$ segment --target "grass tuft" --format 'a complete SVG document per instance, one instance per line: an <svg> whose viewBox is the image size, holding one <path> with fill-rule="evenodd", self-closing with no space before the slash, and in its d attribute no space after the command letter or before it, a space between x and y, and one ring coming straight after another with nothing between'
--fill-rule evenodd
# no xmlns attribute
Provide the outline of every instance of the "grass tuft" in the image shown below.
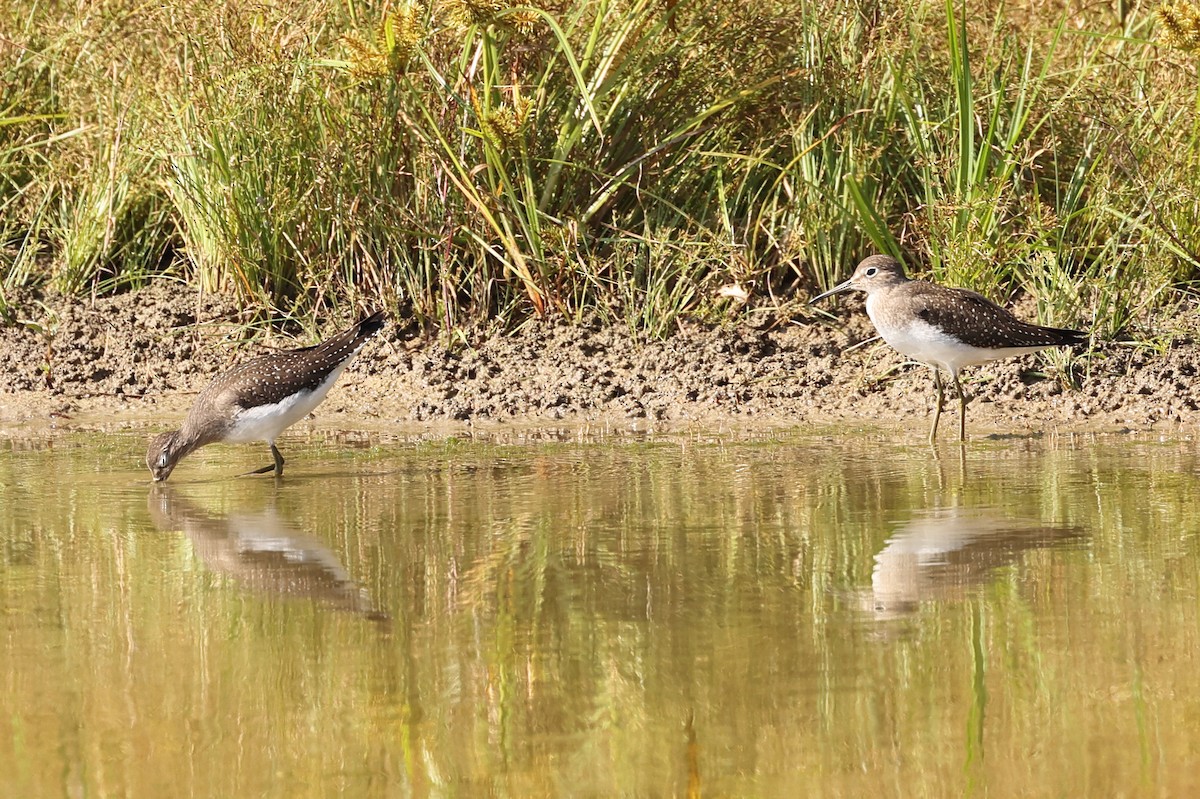
<svg viewBox="0 0 1200 799"><path fill-rule="evenodd" d="M1164 30L1164 38L1169 45L1194 53L1200 53L1200 7L1193 3L1182 1L1163 3L1155 10Z"/></svg>

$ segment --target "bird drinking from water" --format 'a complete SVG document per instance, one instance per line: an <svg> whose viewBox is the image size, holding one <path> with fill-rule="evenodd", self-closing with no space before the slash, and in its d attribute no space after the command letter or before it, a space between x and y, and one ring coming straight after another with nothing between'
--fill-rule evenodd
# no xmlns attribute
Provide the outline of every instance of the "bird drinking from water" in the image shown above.
<svg viewBox="0 0 1200 799"><path fill-rule="evenodd" d="M258 474L274 471L276 478L282 475L284 461L275 444L275 439L287 428L304 417L319 405L355 354L384 326L385 313L379 310L348 329L314 346L270 353L245 362L219 375L198 396L180 429L160 434L150 443L146 461L155 481L166 480L180 460L198 448L215 442L230 443L265 441L269 446L275 463L249 473Z"/></svg>
<svg viewBox="0 0 1200 799"><path fill-rule="evenodd" d="M899 261L889 256L873 255L863 260L849 279L812 299L810 305L836 293L853 290L866 292L866 313L885 342L905 356L928 365L933 369L936 402L929 439L935 441L944 398L944 391L939 369L949 374L959 397L960 413L960 441L965 441L965 418L967 401L958 376L963 367L1038 351L1051 347L1076 345L1086 342L1086 334L1075 330L1046 327L1024 322L977 293L964 289L947 287L907 277Z"/></svg>

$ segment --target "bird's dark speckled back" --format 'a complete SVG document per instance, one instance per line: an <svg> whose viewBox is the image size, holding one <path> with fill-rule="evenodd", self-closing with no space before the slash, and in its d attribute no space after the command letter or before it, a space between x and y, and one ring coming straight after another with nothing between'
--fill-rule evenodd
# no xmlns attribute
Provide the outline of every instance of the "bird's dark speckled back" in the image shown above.
<svg viewBox="0 0 1200 799"><path fill-rule="evenodd" d="M1040 347L1080 344L1086 342L1086 334L1079 331L1041 326L1024 322L977 293L964 289L941 286L924 281L906 281L892 290L885 313L889 315L913 314L927 323L948 333L969 346L985 349Z"/></svg>
<svg viewBox="0 0 1200 799"><path fill-rule="evenodd" d="M380 310L346 330L314 346L266 354L239 365L219 376L203 391L196 403L196 409L246 408L277 403L300 391L315 389L336 369L358 352L370 337L383 327L386 315Z"/></svg>

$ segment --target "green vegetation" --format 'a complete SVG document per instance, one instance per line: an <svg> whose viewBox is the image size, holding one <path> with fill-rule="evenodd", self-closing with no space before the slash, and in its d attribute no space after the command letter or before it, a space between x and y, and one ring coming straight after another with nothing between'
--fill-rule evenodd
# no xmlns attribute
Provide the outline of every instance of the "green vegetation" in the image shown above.
<svg viewBox="0 0 1200 799"><path fill-rule="evenodd" d="M508 6L500 0L260 3L243 0L77 3L19 0L0 12L0 314L11 317L13 289L40 283L68 292L110 292L166 275L214 291L228 291L272 318L310 318L315 311L368 298L445 329L482 317L513 324L533 313L598 314L654 336L670 332L682 315L714 321L746 313L739 290L750 292L750 306L785 305L794 287L826 288L869 251L889 251L942 279L1003 298L1024 290L1036 296L1042 321L1086 326L1102 337L1151 338L1148 313L1175 302L1200 265L1200 97L1196 58L1200 12L1189 2L1116 14L1104 3L1083 12L1003 7L985 17L950 1L909 4L784 0L553 0L541 8Z"/></svg>

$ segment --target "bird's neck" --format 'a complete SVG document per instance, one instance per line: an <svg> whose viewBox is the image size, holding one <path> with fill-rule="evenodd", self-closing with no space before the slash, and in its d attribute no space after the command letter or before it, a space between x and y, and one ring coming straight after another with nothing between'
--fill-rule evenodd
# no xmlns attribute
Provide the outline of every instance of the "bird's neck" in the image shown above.
<svg viewBox="0 0 1200 799"><path fill-rule="evenodd" d="M910 281L903 281L897 280L874 288L868 294L866 301L866 309L869 317L877 327L885 321L886 313L885 309L889 303L895 299L894 294Z"/></svg>
<svg viewBox="0 0 1200 799"><path fill-rule="evenodd" d="M177 461L200 447L220 440L220 431L213 428L212 424L198 423L190 415L180 429L176 432L172 449Z"/></svg>

